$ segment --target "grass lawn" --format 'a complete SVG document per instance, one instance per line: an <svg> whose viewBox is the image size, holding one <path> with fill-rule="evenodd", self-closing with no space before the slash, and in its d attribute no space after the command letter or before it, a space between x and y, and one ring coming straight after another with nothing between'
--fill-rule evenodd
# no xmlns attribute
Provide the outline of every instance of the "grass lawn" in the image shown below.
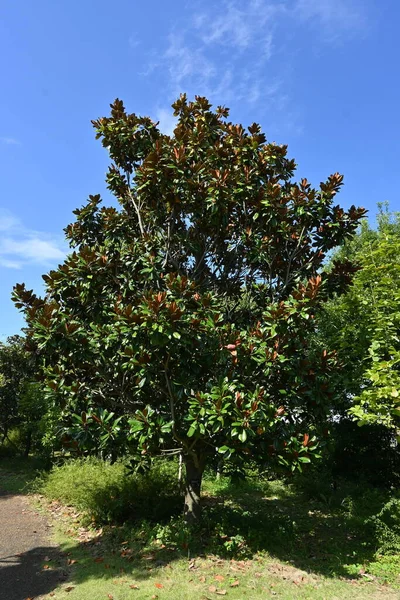
<svg viewBox="0 0 400 600"><path fill-rule="evenodd" d="M216 599L222 596L233 599L352 599L400 599L400 556L376 556L376 543L373 532L365 523L366 518L377 511L384 500L380 492L344 488L328 494L300 490L277 481L232 485L225 478L218 482L206 478L204 490L205 524L193 534L187 531L178 517L160 525L143 522L118 526L88 527L79 510L39 496L34 498L53 518L55 536L65 555L63 566L67 574L67 580L45 597L60 600L190 599L195 600ZM21 483L24 474L21 470L12 476L3 474L0 480L3 488L9 480L17 492L16 478ZM51 561L42 568L57 568Z"/></svg>

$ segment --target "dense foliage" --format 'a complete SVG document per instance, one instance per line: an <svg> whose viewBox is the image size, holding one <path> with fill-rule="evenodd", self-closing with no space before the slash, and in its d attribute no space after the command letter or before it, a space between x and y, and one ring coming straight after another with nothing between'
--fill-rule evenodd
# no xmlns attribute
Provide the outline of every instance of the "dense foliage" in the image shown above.
<svg viewBox="0 0 400 600"><path fill-rule="evenodd" d="M6 343L0 343L0 426L2 439L2 443L7 439L10 429L18 423L19 410L18 405L24 383L32 372L26 362L27 356L23 348L23 339L18 336L14 336L7 339Z"/></svg>
<svg viewBox="0 0 400 600"><path fill-rule="evenodd" d="M353 235L364 212L352 206L347 212L333 202L343 180L337 172L315 190L306 179L293 183L295 162L287 157L287 147L269 143L257 123L247 129L227 121L228 110L222 106L213 111L207 99L199 97L189 103L184 95L173 106L178 123L172 137L162 134L151 120L127 113L120 99L111 106L111 116L93 122L97 134L113 160L107 175L108 186L119 202L120 209L101 207L100 196L91 196L84 207L75 211L76 219L65 232L73 250L62 265L44 277L47 295L42 299L18 284L13 292L17 307L24 311L28 325L28 348L37 353L47 390L60 405L76 442L116 456L121 452L130 452L140 464L156 455L182 453L187 471L186 510L189 518L198 514L201 477L206 463L222 457L240 467L244 460L274 461L294 471L319 454L319 441L327 416L336 400L330 381L337 364L334 352L314 351L309 344L318 307L334 293L344 292L355 269L349 261L336 261L329 273L320 271L327 253Z"/></svg>
<svg viewBox="0 0 400 600"><path fill-rule="evenodd" d="M399 428L400 418L400 213L389 213L387 205L380 205L377 229L372 229L368 222L364 222L359 234L338 252L337 257L341 259L351 259L361 267L355 276L353 284L346 294L327 303L321 323L320 332L322 346L336 349L343 364L339 379L343 390L344 408L361 424L381 424L395 431Z"/></svg>
<svg viewBox="0 0 400 600"><path fill-rule="evenodd" d="M37 371L35 356L25 350L25 340L23 336L15 335L7 339L5 343L0 343L0 442L2 450L21 451L27 456L31 450L43 451L47 441L49 441L46 451L51 451L54 434L54 423L49 412L49 406L41 385L36 380Z"/></svg>

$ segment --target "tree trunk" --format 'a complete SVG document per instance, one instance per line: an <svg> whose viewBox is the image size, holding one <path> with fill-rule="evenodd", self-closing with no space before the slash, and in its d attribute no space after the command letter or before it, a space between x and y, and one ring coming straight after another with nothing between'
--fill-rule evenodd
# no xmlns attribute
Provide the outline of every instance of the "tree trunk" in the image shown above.
<svg viewBox="0 0 400 600"><path fill-rule="evenodd" d="M199 460L195 460L191 457L184 457L186 472L184 513L185 521L189 524L193 524L199 521L201 514L201 503L200 496L202 479L204 468L204 464Z"/></svg>
<svg viewBox="0 0 400 600"><path fill-rule="evenodd" d="M32 441L32 432L30 429L27 434L27 436L25 444L24 457L28 457L31 449Z"/></svg>
<svg viewBox="0 0 400 600"><path fill-rule="evenodd" d="M223 460L219 460L217 464L216 476L216 480L219 481L221 479L221 475L223 470Z"/></svg>

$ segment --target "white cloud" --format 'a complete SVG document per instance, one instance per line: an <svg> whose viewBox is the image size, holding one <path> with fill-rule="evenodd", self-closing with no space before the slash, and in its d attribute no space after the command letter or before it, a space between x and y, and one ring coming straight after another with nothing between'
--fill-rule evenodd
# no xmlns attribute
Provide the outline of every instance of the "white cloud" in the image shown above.
<svg viewBox="0 0 400 600"><path fill-rule="evenodd" d="M201 38L206 45L215 43L241 51L248 48L265 44L269 46L271 38L268 28L272 26L275 18L285 9L283 4L279 2L271 2L260 0L254 0L245 4L243 9L243 4L231 1L222 3L222 11L218 14L208 15L204 13L197 15L194 20L194 27L199 30Z"/></svg>
<svg viewBox="0 0 400 600"><path fill-rule="evenodd" d="M170 109L161 108L156 111L156 119L159 123L159 128L164 134L168 135L172 135L177 123L177 119L173 115Z"/></svg>
<svg viewBox="0 0 400 600"><path fill-rule="evenodd" d="M361 5L361 0L249 0L245 3L240 0L223 0L217 3L203 2L195 14L188 10L166 35L164 52L150 52L149 63L143 73L144 77L158 71L162 78L167 73L167 84L163 91L168 100L175 99L183 90L192 98L194 94L205 95L213 102L256 106L259 113L270 113L287 112L289 99L287 90L291 84L293 57L306 39L307 45L337 42L365 30L366 22L365 6ZM317 34L310 35L309 29L317 29ZM161 109L163 119L167 113L166 109Z"/></svg>
<svg viewBox="0 0 400 600"><path fill-rule="evenodd" d="M11 137L0 137L0 141L4 144L9 145L21 145L21 142L15 138Z"/></svg>
<svg viewBox="0 0 400 600"><path fill-rule="evenodd" d="M10 213L7 211L1 211L0 214L0 231L8 231L18 227L20 225L20 221Z"/></svg>
<svg viewBox="0 0 400 600"><path fill-rule="evenodd" d="M65 254L60 250L54 242L45 240L30 234L24 239L19 239L8 237L0 239L0 255L7 255L20 257L28 261L32 261L40 263L56 260L64 258Z"/></svg>
<svg viewBox="0 0 400 600"><path fill-rule="evenodd" d="M0 214L0 266L7 268L19 269L26 265L33 264L40 265L46 267L53 265L55 262L63 260L66 254L65 244L62 241L46 233L33 230L26 228L19 219L18 219L8 211L2 210Z"/></svg>
<svg viewBox="0 0 400 600"><path fill-rule="evenodd" d="M329 42L338 40L340 38L356 35L365 30L367 26L367 21L364 8L355 0L296 0L294 11L294 16L299 18L306 22L315 23L324 30L322 32L324 40Z"/></svg>
<svg viewBox="0 0 400 600"><path fill-rule="evenodd" d="M162 69L167 69L171 91L175 96L184 90L191 94L196 93L211 97L223 97L225 101L232 99L245 99L249 75L253 80L254 87L249 94L250 99L259 95L253 91L256 87L262 91L263 84L267 84L268 74L265 68L273 55L274 49L273 33L275 16L284 9L282 3L263 0L250 0L244 9L242 3L231 1L221 3L220 8L213 6L212 10L200 12L190 18L185 27L180 27L179 32L173 31L168 34L166 49L158 65Z"/></svg>
<svg viewBox="0 0 400 600"><path fill-rule="evenodd" d="M22 263L19 262L6 259L0 257L0 267L3 267L13 269L21 269L22 267Z"/></svg>
<svg viewBox="0 0 400 600"><path fill-rule="evenodd" d="M208 85L210 80L215 76L215 67L211 60L208 59L200 48L192 48L185 38L182 34L171 33L168 37L168 45L163 58L163 61L167 68L169 75L169 79L173 94L177 95L185 88L192 86L203 88Z"/></svg>
<svg viewBox="0 0 400 600"><path fill-rule="evenodd" d="M132 34L129 38L128 42L130 47L133 49L139 46L140 44L137 34Z"/></svg>
<svg viewBox="0 0 400 600"><path fill-rule="evenodd" d="M267 67L274 52L273 24L272 15L280 9L280 4L275 4L273 10L260 0L253 0L247 5L245 10L241 9L233 2L225 3L221 9L212 15L205 13L198 14L190 19L186 28L180 28L179 32L171 31L168 35L166 48L158 63L153 61L145 74L153 73L156 68L168 73L168 94L170 99L175 99L183 90L190 96L196 94L207 96L212 101L228 103L239 101L253 105L260 100L266 109L274 99L272 89L279 98L281 91L276 78ZM160 121L160 129L169 131L173 129L169 109L160 108L157 117Z"/></svg>

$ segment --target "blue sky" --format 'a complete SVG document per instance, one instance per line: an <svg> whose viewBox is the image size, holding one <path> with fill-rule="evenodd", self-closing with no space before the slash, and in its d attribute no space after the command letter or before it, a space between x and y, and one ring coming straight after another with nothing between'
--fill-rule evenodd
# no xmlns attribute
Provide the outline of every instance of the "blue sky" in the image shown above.
<svg viewBox="0 0 400 600"><path fill-rule="evenodd" d="M155 0L151 2L88 0L2 0L0 8L0 57L2 87L0 101L0 338L18 332L24 322L9 299L13 283L22 282L41 293L41 275L58 264L64 255L63 227L72 221L72 210L84 203L89 193L102 193L107 203L104 176L108 161L105 151L95 140L90 120L108 114L109 103L117 96L123 99L128 110L156 118L167 133L172 127L170 104L181 91L208 96L214 103L230 106L232 119L246 125L258 120L271 141L289 144L289 154L298 160L298 177L307 176L315 185L335 170L345 174L345 186L339 200L345 207L353 203L367 207L373 216L377 202L389 200L392 210L400 210L400 198L397 189L400 153L400 107L399 42L400 3L396 0L256 0L184 2Z"/></svg>

